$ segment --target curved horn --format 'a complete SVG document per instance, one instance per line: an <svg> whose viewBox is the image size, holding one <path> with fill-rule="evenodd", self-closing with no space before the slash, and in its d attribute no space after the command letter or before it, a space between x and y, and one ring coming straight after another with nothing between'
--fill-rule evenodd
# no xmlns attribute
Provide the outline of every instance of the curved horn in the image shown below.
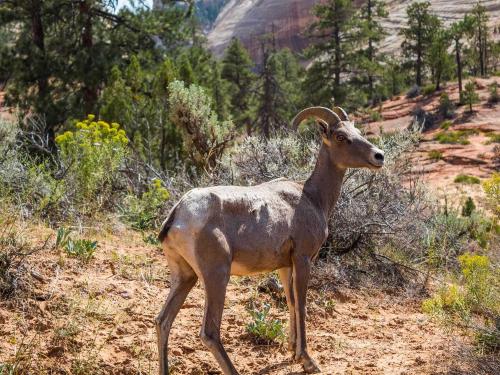
<svg viewBox="0 0 500 375"><path fill-rule="evenodd" d="M320 119L326 122L331 126L338 124L341 120L339 116L334 112L330 109L325 107L315 106L317 107L310 107L303 110L296 115L292 122L292 127L297 129L300 124L306 119L310 117L315 117Z"/></svg>
<svg viewBox="0 0 500 375"><path fill-rule="evenodd" d="M341 119L343 121L350 121L348 116L346 112L340 107L334 107L333 110Z"/></svg>

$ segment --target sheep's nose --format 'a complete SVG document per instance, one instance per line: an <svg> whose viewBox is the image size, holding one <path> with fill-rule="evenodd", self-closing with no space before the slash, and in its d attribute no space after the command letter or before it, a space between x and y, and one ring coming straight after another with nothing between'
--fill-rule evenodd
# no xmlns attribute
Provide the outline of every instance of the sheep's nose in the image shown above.
<svg viewBox="0 0 500 375"><path fill-rule="evenodd" d="M384 160L384 154L379 152L377 152L374 156L374 158L378 161L383 162Z"/></svg>

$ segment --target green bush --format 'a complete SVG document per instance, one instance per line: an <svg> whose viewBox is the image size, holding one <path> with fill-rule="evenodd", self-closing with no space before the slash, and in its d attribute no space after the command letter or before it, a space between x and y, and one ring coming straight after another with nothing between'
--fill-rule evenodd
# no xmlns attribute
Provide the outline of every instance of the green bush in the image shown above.
<svg viewBox="0 0 500 375"><path fill-rule="evenodd" d="M443 154L441 151L437 150L430 150L428 153L429 160L430 159L434 161L437 161L442 160L443 156Z"/></svg>
<svg viewBox="0 0 500 375"><path fill-rule="evenodd" d="M119 169L122 165L127 154L128 139L125 133L117 123L109 124L103 121L94 121L95 115L89 115L87 119L76 123L76 129L59 135L55 139L59 149L61 161L65 170L64 184L71 200L83 214L89 214L109 203L114 192L113 185L118 179Z"/></svg>
<svg viewBox="0 0 500 375"><path fill-rule="evenodd" d="M24 144L24 136L18 124L0 118L0 197L22 210L23 215L39 214L45 217L54 206L58 206L65 195L64 185L54 177L54 166L50 159L33 156L28 153Z"/></svg>
<svg viewBox="0 0 500 375"><path fill-rule="evenodd" d="M470 81L465 85L465 89L462 94L461 98L461 102L469 106L469 112L472 113L473 111L473 104L478 103L480 98L476 91L476 84L474 81Z"/></svg>
<svg viewBox="0 0 500 375"><path fill-rule="evenodd" d="M500 332L495 320L500 318L500 311L498 303L499 293L498 273L492 270L489 257L482 255L466 253L458 257L460 268L460 274L457 282L441 287L433 297L423 301L422 307L424 312L438 318L448 324L456 325L472 332L476 338L476 342L482 350L490 352L497 352L499 348Z"/></svg>
<svg viewBox="0 0 500 375"><path fill-rule="evenodd" d="M56 249L62 248L66 247L67 244L70 239L70 235L71 231L69 229L61 227L57 230L56 235L56 241L55 245Z"/></svg>
<svg viewBox="0 0 500 375"><path fill-rule="evenodd" d="M383 118L380 112L375 110L369 112L370 114L370 118L371 122L377 122L382 120Z"/></svg>
<svg viewBox="0 0 500 375"><path fill-rule="evenodd" d="M270 305L265 303L262 310L252 309L249 312L253 320L247 326L247 330L259 344L263 344L268 345L274 342L282 343L285 338L285 334L282 321L278 319L273 319L269 317Z"/></svg>
<svg viewBox="0 0 500 375"><path fill-rule="evenodd" d="M476 207L472 198L470 197L468 197L463 207L462 208L462 216L469 217L471 216Z"/></svg>
<svg viewBox="0 0 500 375"><path fill-rule="evenodd" d="M453 122L449 120L446 120L441 123L440 128L444 130L448 130L453 124Z"/></svg>
<svg viewBox="0 0 500 375"><path fill-rule="evenodd" d="M195 85L185 86L184 82L178 81L174 81L168 85L169 94L169 103L171 110L171 121L180 129L182 129L185 143L187 150L191 157L192 162L201 170L209 169L213 169L221 158L235 136L234 125L231 121L221 121L217 118L217 114L212 110L212 102L210 98L202 87Z"/></svg>
<svg viewBox="0 0 500 375"><path fill-rule="evenodd" d="M494 173L490 178L483 181L482 187L486 194L489 204L495 213L500 217L500 173Z"/></svg>
<svg viewBox="0 0 500 375"><path fill-rule="evenodd" d="M454 104L453 103L450 99L447 93L442 93L440 97L438 110L439 114L445 118L452 118L454 114L455 108Z"/></svg>
<svg viewBox="0 0 500 375"><path fill-rule="evenodd" d="M492 281L492 274L490 268L490 259L486 256L467 253L458 257L461 268L462 275L465 282L465 296L464 298L467 304L472 308L484 305L485 307L490 308L494 302L490 298L492 294L492 284L489 282Z"/></svg>
<svg viewBox="0 0 500 375"><path fill-rule="evenodd" d="M492 132L488 133L485 135L490 139L485 143L489 144L496 143L500 143L500 133Z"/></svg>
<svg viewBox="0 0 500 375"><path fill-rule="evenodd" d="M161 180L157 179L154 179L148 188L149 189L139 197L135 195L128 195L125 199L124 205L122 209L122 213L125 219L134 229L141 230L150 229L158 225L160 209L169 198L170 196L169 192L162 184Z"/></svg>
<svg viewBox="0 0 500 375"><path fill-rule="evenodd" d="M441 269L456 269L457 265L457 257L463 253L471 246L487 249L495 245L500 228L496 221L486 216L479 210L468 207L471 215L460 215L459 211L446 208L441 212L436 213L426 226L427 228L423 243L427 250L427 262L430 268ZM469 213L469 212L464 212L462 207L462 213Z"/></svg>
<svg viewBox="0 0 500 375"><path fill-rule="evenodd" d="M470 184L480 184L480 179L474 176L469 175L465 174L460 174L456 176L454 180L455 183Z"/></svg>
<svg viewBox="0 0 500 375"><path fill-rule="evenodd" d="M470 239L476 241L479 246L484 249L489 248L492 241L497 238L498 233L500 228L497 223L493 220L485 216L481 213L475 210L471 214L468 220L467 233Z"/></svg>
<svg viewBox="0 0 500 375"><path fill-rule="evenodd" d="M465 299L459 286L454 284L440 288L436 294L432 298L424 300L422 306L424 312L428 314L442 318L446 318L446 314L451 313L459 315L465 319L468 314L468 311Z"/></svg>
<svg viewBox="0 0 500 375"><path fill-rule="evenodd" d="M424 245L427 250L427 263L430 268L452 268L456 262L456 256L462 252L468 241L466 236L468 220L460 216L456 211L447 209L442 212L437 213L432 217L430 222L427 227L426 235L424 238Z"/></svg>
<svg viewBox="0 0 500 375"><path fill-rule="evenodd" d="M84 261L88 261L94 257L96 251L98 246L98 242L86 239L80 239L74 240L69 238L66 244L65 243L64 249L67 254L72 257L76 257Z"/></svg>
<svg viewBox="0 0 500 375"><path fill-rule="evenodd" d="M471 143L468 139L469 136L477 133L477 131L470 129L466 129L468 130L446 131L442 132L436 135L435 140L442 144L457 144L466 145Z"/></svg>
<svg viewBox="0 0 500 375"><path fill-rule="evenodd" d="M425 86L424 86L422 90L422 94L425 96L428 96L432 94L436 91L436 87L435 84L429 84Z"/></svg>

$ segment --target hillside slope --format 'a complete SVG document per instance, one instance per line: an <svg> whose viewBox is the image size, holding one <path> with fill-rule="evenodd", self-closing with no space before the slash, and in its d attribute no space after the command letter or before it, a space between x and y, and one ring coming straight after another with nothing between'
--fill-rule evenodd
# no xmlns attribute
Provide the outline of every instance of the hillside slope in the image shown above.
<svg viewBox="0 0 500 375"><path fill-rule="evenodd" d="M367 118L359 120L366 122L365 127L368 134L377 134L381 132L392 132L405 129L413 122L415 113L422 110L426 112L433 124L422 135L421 141L414 153L412 159L414 173L418 176L440 196L446 196L457 203L470 194L479 204L483 199L483 191L480 184L462 184L453 182L459 174L465 174L482 179L490 177L492 173L500 171L500 103L495 104L489 103L489 86L495 81L500 87L500 77L494 77L487 79L476 79L476 90L480 99L478 103L473 106L473 113L468 113L468 109L465 105L457 107L453 117L448 120L449 127L443 130L441 126L445 120L437 114L441 94L446 92L454 103L459 101L458 83L449 83L440 91L427 96L422 95L410 99L402 95L382 103L381 107L374 108L373 111L380 111L381 121L371 122ZM441 133L466 132L470 133L464 138L466 144L454 143L441 143L436 139Z"/></svg>
<svg viewBox="0 0 500 375"><path fill-rule="evenodd" d="M89 263L83 263L53 248L55 232L43 226L16 227L18 235L25 236L34 248L42 249L29 259L30 284L33 289L28 297L18 297L0 301L0 363L15 363L20 374L126 374L157 374L157 353L154 320L168 294L169 278L168 267L160 249L144 243L141 235L111 222L85 230L82 235L99 241L97 257ZM456 362L457 351L464 342L462 338L450 336L421 313L420 298L390 295L379 290L350 289L340 286L327 268L314 274L308 296L308 339L310 350L326 374L436 374L461 369L466 373L468 364ZM256 292L260 278L233 277L229 283L222 328L222 337L230 356L242 374L303 374L300 365L294 363L284 346L256 344L245 331L251 319L247 309L250 305L259 306L266 302L271 304L271 315L287 324L288 312L282 296L277 300L264 293ZM199 330L203 314L204 292L199 283L190 294L174 325L170 340L170 359L172 374L220 374L213 357L199 339ZM47 235L53 238L46 243Z"/></svg>
<svg viewBox="0 0 500 375"><path fill-rule="evenodd" d="M266 33L275 32L277 47L282 48L287 47L295 51L300 51L309 44L304 34L307 27L312 21L311 8L320 0L231 0L223 9L219 15L212 30L208 33L208 44L212 51L220 57L232 37L239 38L249 50L254 59L260 61L260 37ZM384 24L388 31L388 35L383 43L384 50L391 52L397 51L400 47L401 41L398 31L406 22L406 8L413 0L387 0L387 7L389 15ZM447 24L462 17L477 2L469 0L459 0L455 1L443 0L431 0L432 10L445 20ZM500 2L493 0L485 0L480 2L489 10L491 25L497 25L500 19ZM356 0L356 4L361 4L363 0Z"/></svg>

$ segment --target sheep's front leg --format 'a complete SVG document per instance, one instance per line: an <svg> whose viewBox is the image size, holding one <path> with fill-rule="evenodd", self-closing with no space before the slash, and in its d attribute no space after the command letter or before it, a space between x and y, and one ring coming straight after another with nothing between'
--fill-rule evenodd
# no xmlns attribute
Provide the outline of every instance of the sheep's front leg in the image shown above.
<svg viewBox="0 0 500 375"><path fill-rule="evenodd" d="M293 257L293 290L295 302L295 309L297 329L297 340L295 358L297 361L301 362L306 373L318 373L320 370L313 359L309 355L307 351L305 320L306 316L306 296L311 267L309 257L301 255L297 255Z"/></svg>

